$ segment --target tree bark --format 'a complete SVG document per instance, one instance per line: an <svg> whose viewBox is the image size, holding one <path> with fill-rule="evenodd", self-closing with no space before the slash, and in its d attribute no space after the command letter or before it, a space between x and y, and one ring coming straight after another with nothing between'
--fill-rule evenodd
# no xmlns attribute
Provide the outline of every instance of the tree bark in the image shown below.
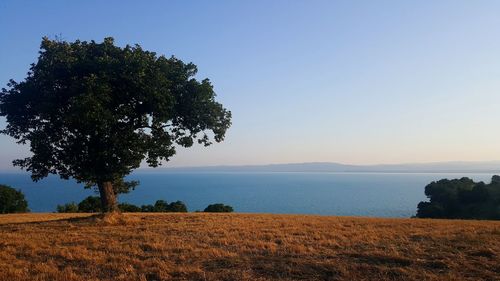
<svg viewBox="0 0 500 281"><path fill-rule="evenodd" d="M113 212L118 211L117 198L117 197L114 191L112 182L108 181L97 184L99 185L98 186L100 194L100 195L102 207L102 211L105 212Z"/></svg>

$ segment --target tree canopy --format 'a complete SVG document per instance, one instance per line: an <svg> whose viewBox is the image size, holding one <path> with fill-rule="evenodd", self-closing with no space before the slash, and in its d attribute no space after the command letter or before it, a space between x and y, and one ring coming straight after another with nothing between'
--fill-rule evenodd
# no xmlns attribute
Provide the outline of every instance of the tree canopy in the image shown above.
<svg viewBox="0 0 500 281"><path fill-rule="evenodd" d="M231 113L215 100L216 95L209 79L198 81L195 77L198 68L192 63L186 63L174 57L169 58L143 49L139 45L120 47L115 45L113 38L107 37L102 43L82 41L69 42L44 38L41 44L38 61L32 65L24 81L18 82L12 80L0 91L0 116L6 116L7 124L2 133L12 136L21 144L29 144L33 156L13 161L14 165L30 171L35 181L43 178L50 174L59 174L62 179L73 178L89 187L98 186L105 211L117 208L115 194L126 191L138 184L126 182L122 179L145 160L149 166L155 167L168 160L176 153L176 146L191 147L195 141L206 146L224 140L226 130L231 126Z"/></svg>
<svg viewBox="0 0 500 281"><path fill-rule="evenodd" d="M420 202L418 205L417 217L424 218L445 218L468 219L500 219L500 176L494 175L488 185L483 182L474 182L472 179L464 177L460 179L451 179L453 180L444 179L428 184L425 188L425 193L431 202Z"/></svg>
<svg viewBox="0 0 500 281"><path fill-rule="evenodd" d="M23 193L9 186L5 185L0 185L0 214L9 213L20 213L29 211L27 201L26 201Z"/></svg>

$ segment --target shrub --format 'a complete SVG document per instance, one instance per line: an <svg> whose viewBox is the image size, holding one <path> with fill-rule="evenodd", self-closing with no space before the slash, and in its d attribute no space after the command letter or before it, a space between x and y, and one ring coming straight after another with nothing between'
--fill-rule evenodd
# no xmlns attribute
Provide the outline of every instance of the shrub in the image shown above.
<svg viewBox="0 0 500 281"><path fill-rule="evenodd" d="M56 207L58 213L75 213L79 212L78 205L75 203L73 202L62 205L57 205L57 209Z"/></svg>
<svg viewBox="0 0 500 281"><path fill-rule="evenodd" d="M187 206L181 201L179 201L173 202L169 204L164 200L157 200L154 205L142 205L141 207L141 211L144 212L187 212Z"/></svg>
<svg viewBox="0 0 500 281"><path fill-rule="evenodd" d="M123 212L141 212L141 208L135 205L128 203L119 203L118 206L119 210Z"/></svg>
<svg viewBox="0 0 500 281"><path fill-rule="evenodd" d="M118 204L118 209L123 212L188 212L186 205L181 201L173 202L169 204L163 200L157 200L154 205L142 205L141 207L128 203L122 203ZM63 205L57 205L57 212L62 213L87 212L89 213L100 212L102 211L100 197L96 196L90 196L82 200L77 206L74 202Z"/></svg>
<svg viewBox="0 0 500 281"><path fill-rule="evenodd" d="M168 203L166 201L162 200L157 200L154 205L154 212L167 212L169 207Z"/></svg>
<svg viewBox="0 0 500 281"><path fill-rule="evenodd" d="M142 205L141 208L141 212L155 212L155 209L153 205Z"/></svg>
<svg viewBox="0 0 500 281"><path fill-rule="evenodd" d="M171 212L186 212L188 211L186 205L181 201L175 201L177 202L173 202L168 205L168 211Z"/></svg>
<svg viewBox="0 0 500 281"><path fill-rule="evenodd" d="M24 194L20 191L6 185L0 185L0 213L4 214L7 213L16 213L29 212L28 205L27 201L25 199Z"/></svg>
<svg viewBox="0 0 500 281"><path fill-rule="evenodd" d="M78 208L79 212L85 212L90 213L101 212L102 210L100 197L96 196L89 196L83 200L78 204Z"/></svg>
<svg viewBox="0 0 500 281"><path fill-rule="evenodd" d="M225 205L221 203L216 203L218 204L212 204L207 206L204 210L204 212L232 212L234 211L232 207L228 205Z"/></svg>

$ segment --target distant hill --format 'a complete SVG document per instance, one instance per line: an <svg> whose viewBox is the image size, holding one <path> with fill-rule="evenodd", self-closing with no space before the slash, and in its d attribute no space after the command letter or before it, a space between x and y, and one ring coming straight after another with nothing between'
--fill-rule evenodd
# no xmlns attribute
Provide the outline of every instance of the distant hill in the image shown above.
<svg viewBox="0 0 500 281"><path fill-rule="evenodd" d="M455 162L418 163L398 164L362 165L351 165L336 163L325 162L303 163L278 164L260 165L228 166L181 167L162 168L152 169L140 169L139 172L234 172L369 172L392 173L472 173L476 172L481 173L500 173L500 161L474 162L460 162Z"/></svg>

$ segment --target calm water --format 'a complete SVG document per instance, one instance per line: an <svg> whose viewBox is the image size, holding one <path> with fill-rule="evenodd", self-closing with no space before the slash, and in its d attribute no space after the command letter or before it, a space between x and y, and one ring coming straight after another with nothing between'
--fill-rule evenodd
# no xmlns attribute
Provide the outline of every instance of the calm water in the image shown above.
<svg viewBox="0 0 500 281"><path fill-rule="evenodd" d="M237 212L268 213L281 213L389 217L409 217L415 214L417 203L425 199L424 188L427 183L444 178L458 178L464 176L489 182L491 174L461 174L389 173L161 173L134 173L129 179L139 180L141 184L135 191L120 197L120 201L138 204L153 204L158 198L170 201L180 200L185 202L191 211L204 209L208 204L221 202L233 206ZM27 198L31 210L35 212L51 212L55 210L56 205L73 201L78 202L87 196L95 193L91 190L87 190L73 181L60 180L56 177L51 177L34 184L27 174L0 174L0 183L10 185L23 191Z"/></svg>

